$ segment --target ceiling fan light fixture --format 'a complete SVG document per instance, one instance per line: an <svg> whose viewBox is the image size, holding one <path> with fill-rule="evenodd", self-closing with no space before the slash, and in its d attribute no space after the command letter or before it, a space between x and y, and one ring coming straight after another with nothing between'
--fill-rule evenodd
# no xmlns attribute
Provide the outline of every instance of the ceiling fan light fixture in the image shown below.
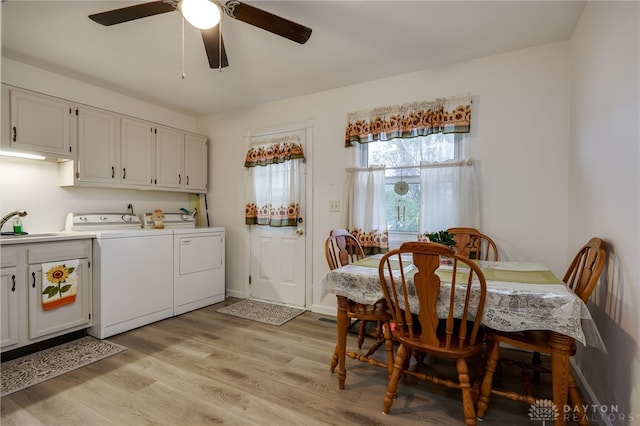
<svg viewBox="0 0 640 426"><path fill-rule="evenodd" d="M181 0L178 5L180 11L184 18L192 25L200 29L208 29L212 28L220 22L221 15L220 10L217 4L209 0Z"/></svg>

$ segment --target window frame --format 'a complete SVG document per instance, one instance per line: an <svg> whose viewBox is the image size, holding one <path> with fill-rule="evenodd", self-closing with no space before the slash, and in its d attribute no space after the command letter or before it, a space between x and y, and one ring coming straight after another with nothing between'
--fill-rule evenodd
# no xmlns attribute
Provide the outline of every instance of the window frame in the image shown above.
<svg viewBox="0 0 640 426"><path fill-rule="evenodd" d="M367 143L356 143L356 164L360 167L364 167L383 166L378 164L369 164L369 144L390 142L399 139L404 139L429 138L433 136L446 137L453 137L453 158L440 161L436 161L422 164L436 164L447 161L461 161L469 158L468 151L468 144L464 143L470 134L463 133L451 133L447 134L437 134L426 136L417 136L410 138L396 138L385 141L374 141ZM413 169L419 169L421 164L419 163L414 165L385 167L385 186L394 184L402 179L410 184L416 184L420 185L420 174L407 176L398 174L393 176L387 176L387 170ZM402 242L415 240L420 230L403 231L395 229L388 229L390 247L399 246ZM430 143L427 139L424 143Z"/></svg>

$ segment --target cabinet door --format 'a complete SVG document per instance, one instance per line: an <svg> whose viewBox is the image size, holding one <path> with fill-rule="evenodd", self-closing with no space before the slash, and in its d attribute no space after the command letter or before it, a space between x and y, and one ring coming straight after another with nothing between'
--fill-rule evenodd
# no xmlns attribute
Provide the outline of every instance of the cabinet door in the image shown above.
<svg viewBox="0 0 640 426"><path fill-rule="evenodd" d="M116 164L116 130L117 116L109 112L81 106L78 110L78 133L77 178L78 182L107 183L112 184L118 182L119 168Z"/></svg>
<svg viewBox="0 0 640 426"><path fill-rule="evenodd" d="M208 187L208 171L207 167L208 161L208 141L206 137L199 135L185 134L185 176L186 174L185 188L190 192L206 192Z"/></svg>
<svg viewBox="0 0 640 426"><path fill-rule="evenodd" d="M1 331L0 340L0 346L3 348L18 342L18 293L16 279L17 269L14 267L2 269L0 275L0 327Z"/></svg>
<svg viewBox="0 0 640 426"><path fill-rule="evenodd" d="M184 161L184 136L182 132L172 129L164 127L157 127L155 134L155 148L156 154L155 163L156 177L154 181L156 188L163 189L170 189L174 190L183 187L185 180L183 167Z"/></svg>
<svg viewBox="0 0 640 426"><path fill-rule="evenodd" d="M77 274L76 297L73 303L62 305L50 310L44 310L42 303L42 294L43 290L42 281L42 269L40 265L29 265L28 272L29 332L29 340L61 331L85 327L91 324L90 315L91 309L91 283L88 259L81 259Z"/></svg>
<svg viewBox="0 0 640 426"><path fill-rule="evenodd" d="M148 187L152 185L153 173L151 161L153 154L154 129L148 122L126 118L121 118L121 167L120 174L121 184L129 186Z"/></svg>
<svg viewBox="0 0 640 426"><path fill-rule="evenodd" d="M27 151L60 158L71 158L70 126L72 107L70 103L61 99L18 90L10 89L10 146L16 150Z"/></svg>

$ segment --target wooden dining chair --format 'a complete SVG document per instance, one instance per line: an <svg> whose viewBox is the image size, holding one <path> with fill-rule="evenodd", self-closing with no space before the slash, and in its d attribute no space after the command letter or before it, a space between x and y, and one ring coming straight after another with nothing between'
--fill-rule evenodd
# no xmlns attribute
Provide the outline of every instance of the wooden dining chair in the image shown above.
<svg viewBox="0 0 640 426"><path fill-rule="evenodd" d="M333 270L338 268L365 258L363 249L357 238L350 233L347 229L341 228L337 228L330 231L329 237L325 242L325 254L330 269ZM363 319L362 315L356 314L356 316L350 318L350 322L352 318L359 320L358 341L358 348L362 347L366 333L367 327L367 320Z"/></svg>
<svg viewBox="0 0 640 426"><path fill-rule="evenodd" d="M453 234L456 245L456 253L460 255L465 256L471 259L480 260L498 261L498 251L497 246L491 238L474 228L466 227L453 227L446 230L451 234Z"/></svg>
<svg viewBox="0 0 640 426"><path fill-rule="evenodd" d="M357 238L350 233L347 229L339 228L330 231L329 237L325 240L325 254L329 268L333 270L346 265L365 258L363 249Z"/></svg>
<svg viewBox="0 0 640 426"><path fill-rule="evenodd" d="M399 381L403 374L461 390L464 417L467 425L476 425L475 401L466 360L479 354L482 348L481 323L486 294L486 283L484 275L476 263L441 244L426 242L406 242L398 248L387 253L381 260L379 267L380 282L387 302L391 309L395 329L392 329L394 338L399 344L383 402L383 413L388 414L395 398ZM456 360L458 381L407 368L415 351L438 357ZM437 306L439 297L446 300L446 318L439 319ZM444 271L438 271L442 258L449 260L453 264ZM405 303L413 292L418 296L419 306ZM452 284L441 287L441 282L446 280Z"/></svg>
<svg viewBox="0 0 640 426"><path fill-rule="evenodd" d="M486 330L488 343L486 371L481 387L481 391L478 402L478 417L482 418L487 410L491 394L496 394L512 400L533 404L538 399L531 394L529 384L525 381L524 393L497 390L492 388L493 377L499 360L499 348L501 343L533 352L533 362L529 365L519 365L525 368L530 368L535 372L551 372L549 368L542 367L540 363L540 353L551 355L551 337L549 331L504 332L493 330ZM563 280L569 288L586 303L599 280L606 261L606 244L601 238L591 238L578 252L565 273ZM582 420L578 424L588 424L583 411L580 397L573 374L568 370L568 396L572 407L578 407L577 418ZM575 341L571 341L570 355L574 355L576 350ZM552 375L552 381L556 379Z"/></svg>
<svg viewBox="0 0 640 426"><path fill-rule="evenodd" d="M369 357L386 342L387 344L388 360L386 364L390 370L392 355L392 343L386 341L383 330L383 323L388 327L391 316L385 301L381 300L374 304L362 304L349 300L347 307L347 315L350 320L361 320L358 332L358 348L362 348L367 331L367 324L372 321L377 324L376 330L372 336L376 339L376 343L370 347L366 354L362 356L354 353L348 353L351 358L359 359L365 362L369 362ZM333 270L364 258L365 254L358 240L345 229L339 228L332 230L325 242L325 253L329 268ZM333 372L337 364L338 356L338 348L336 344L331 364L331 372ZM370 363L375 363L372 359Z"/></svg>

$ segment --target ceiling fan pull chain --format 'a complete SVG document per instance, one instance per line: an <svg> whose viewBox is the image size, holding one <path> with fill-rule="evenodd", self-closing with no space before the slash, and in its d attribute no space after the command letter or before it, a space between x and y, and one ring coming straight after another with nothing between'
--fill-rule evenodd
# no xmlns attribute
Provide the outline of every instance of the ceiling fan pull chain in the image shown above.
<svg viewBox="0 0 640 426"><path fill-rule="evenodd" d="M218 62L218 66L219 72L222 72L222 51L223 47L222 42L222 18L221 18L218 24L219 25L218 38L218 47L219 45L218 52L218 57L219 55Z"/></svg>
<svg viewBox="0 0 640 426"><path fill-rule="evenodd" d="M185 32L184 30L185 26L184 22L185 20L183 16L182 21L182 78L184 81L185 77Z"/></svg>

